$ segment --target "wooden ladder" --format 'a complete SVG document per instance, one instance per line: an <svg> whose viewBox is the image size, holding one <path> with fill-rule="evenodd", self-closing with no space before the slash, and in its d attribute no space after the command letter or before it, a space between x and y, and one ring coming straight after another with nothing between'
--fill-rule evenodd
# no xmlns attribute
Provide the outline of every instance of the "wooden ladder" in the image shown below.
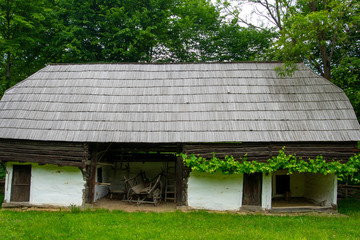
<svg viewBox="0 0 360 240"><path fill-rule="evenodd" d="M175 179L166 179L165 192L165 202L171 201L175 202L176 200L176 183Z"/></svg>
<svg viewBox="0 0 360 240"><path fill-rule="evenodd" d="M166 176L167 176L165 184L165 202L176 202L176 188L175 169L175 162L167 162L166 167Z"/></svg>

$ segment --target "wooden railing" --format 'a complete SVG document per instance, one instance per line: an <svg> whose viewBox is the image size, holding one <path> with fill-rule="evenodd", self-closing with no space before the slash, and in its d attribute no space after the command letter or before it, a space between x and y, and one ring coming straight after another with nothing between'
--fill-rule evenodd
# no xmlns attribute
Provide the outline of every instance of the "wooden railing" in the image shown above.
<svg viewBox="0 0 360 240"><path fill-rule="evenodd" d="M338 187L338 198L360 198L360 185L355 185L339 184Z"/></svg>

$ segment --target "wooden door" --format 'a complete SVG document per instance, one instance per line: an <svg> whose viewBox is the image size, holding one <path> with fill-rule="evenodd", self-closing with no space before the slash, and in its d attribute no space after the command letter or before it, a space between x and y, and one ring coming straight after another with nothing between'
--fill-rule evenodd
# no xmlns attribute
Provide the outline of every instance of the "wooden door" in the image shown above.
<svg viewBox="0 0 360 240"><path fill-rule="evenodd" d="M12 187L11 188L11 202L28 202L30 197L30 191L31 169L31 165L13 165Z"/></svg>
<svg viewBox="0 0 360 240"><path fill-rule="evenodd" d="M254 174L244 174L243 187L243 199L242 204L245 205L252 205L259 206L261 205L261 201L262 181L262 174L260 173L256 173Z"/></svg>

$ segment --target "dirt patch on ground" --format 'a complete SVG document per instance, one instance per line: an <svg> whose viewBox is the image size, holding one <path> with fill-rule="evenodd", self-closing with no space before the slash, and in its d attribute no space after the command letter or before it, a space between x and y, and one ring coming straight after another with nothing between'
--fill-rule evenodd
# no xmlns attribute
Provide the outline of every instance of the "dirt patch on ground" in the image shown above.
<svg viewBox="0 0 360 240"><path fill-rule="evenodd" d="M93 206L94 209L103 209L116 210L120 210L128 212L140 212L138 211L145 212L168 212L175 211L177 210L176 205L175 203L161 203L157 206L154 206L154 204L150 204L148 203L139 205L138 207L135 203L129 203L125 201L118 200L105 198L102 198L95 202Z"/></svg>

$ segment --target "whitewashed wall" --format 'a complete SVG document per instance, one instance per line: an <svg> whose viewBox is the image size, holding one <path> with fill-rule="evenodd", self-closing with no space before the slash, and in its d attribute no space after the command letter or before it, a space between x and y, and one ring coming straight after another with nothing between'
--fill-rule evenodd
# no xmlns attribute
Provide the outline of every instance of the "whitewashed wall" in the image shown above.
<svg viewBox="0 0 360 240"><path fill-rule="evenodd" d="M295 173L291 175L290 176L290 187L291 197L302 197L304 196L305 188L305 173Z"/></svg>
<svg viewBox="0 0 360 240"><path fill-rule="evenodd" d="M335 174L330 174L326 175L320 174L311 174L309 173L304 175L306 176L305 180L305 188L304 197L314 200L317 202L321 202L326 200L326 202L325 206L331 206L331 204L337 204L337 178Z"/></svg>
<svg viewBox="0 0 360 240"><path fill-rule="evenodd" d="M290 187L291 197L302 197L304 196L305 186L305 173L294 173L290 175ZM281 170L279 171L278 171L273 174L272 183L272 196L277 196L276 193L276 175L285 175L288 173L285 171Z"/></svg>
<svg viewBox="0 0 360 240"><path fill-rule="evenodd" d="M9 203L10 201L11 192L11 188L13 168L11 163L5 163L6 169L5 183L4 198L4 203Z"/></svg>
<svg viewBox="0 0 360 240"><path fill-rule="evenodd" d="M221 173L215 173L211 174L196 172L191 172L188 181L188 203L189 207L198 209L221 210L239 210L242 204L243 180L243 175L225 175Z"/></svg>
<svg viewBox="0 0 360 240"><path fill-rule="evenodd" d="M337 178L335 174L327 174L329 175L306 173L295 173L290 176L290 187L291 197L304 197L308 199L314 200L315 202L319 202L326 201L325 206L331 206L331 204L337 204ZM275 175L284 173L280 171L274 174L273 181L273 196L275 196L276 190L276 180Z"/></svg>
<svg viewBox="0 0 360 240"><path fill-rule="evenodd" d="M78 168L65 166L66 167L59 167L55 165L40 165L33 163L26 163L27 165L31 164L31 175L30 198L29 203L35 205L42 205L65 206L74 205L81 206L83 203L83 192L85 184L82 173ZM12 175L12 164L18 164L9 162L6 166L8 173L6 177L5 194L4 198L5 202L10 202Z"/></svg>
<svg viewBox="0 0 360 240"><path fill-rule="evenodd" d="M262 183L262 200L261 204L262 208L267 210L271 209L272 195L272 175L270 174L263 174Z"/></svg>
<svg viewBox="0 0 360 240"><path fill-rule="evenodd" d="M96 183L94 193L94 201L98 201L97 200L102 198L106 196L109 192L109 187L107 186L102 185L98 183Z"/></svg>

